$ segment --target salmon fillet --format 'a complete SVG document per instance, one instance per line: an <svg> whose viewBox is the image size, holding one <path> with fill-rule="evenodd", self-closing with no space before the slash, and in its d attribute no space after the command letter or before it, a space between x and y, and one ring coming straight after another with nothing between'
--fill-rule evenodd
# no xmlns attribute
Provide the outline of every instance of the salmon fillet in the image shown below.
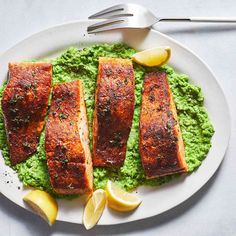
<svg viewBox="0 0 236 236"><path fill-rule="evenodd" d="M9 63L9 78L8 83L4 91L1 103L3 112L6 131L8 144L9 144L10 158L12 165L15 165L23 161L37 150L40 134L44 126L50 92L52 77L52 65L48 63L38 62L26 62L22 63Z"/></svg>
<svg viewBox="0 0 236 236"><path fill-rule="evenodd" d="M97 84L95 102L95 107L93 119L93 166L122 166L124 162L126 153L127 142L132 124L135 101L135 96L134 92L135 80L132 62L128 59L123 59L100 57L99 62Z"/></svg>
<svg viewBox="0 0 236 236"><path fill-rule="evenodd" d="M184 146L180 129L178 122L176 109L172 93L169 86L167 76L165 72L152 72L145 75L143 89L140 122L140 154L146 178L148 179L187 171L185 160Z"/></svg>
<svg viewBox="0 0 236 236"><path fill-rule="evenodd" d="M46 127L45 147L47 160L48 169L52 186L55 192L62 194L80 194L93 192L93 173L91 156L89 147L88 128L86 110L84 100L82 82L78 80L71 82L55 85L53 88L53 94L51 106Z"/></svg>

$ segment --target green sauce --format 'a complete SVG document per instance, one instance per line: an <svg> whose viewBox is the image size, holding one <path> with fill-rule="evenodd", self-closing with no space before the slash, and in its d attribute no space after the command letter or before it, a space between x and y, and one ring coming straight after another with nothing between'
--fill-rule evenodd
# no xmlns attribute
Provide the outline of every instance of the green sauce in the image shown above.
<svg viewBox="0 0 236 236"><path fill-rule="evenodd" d="M138 144L139 138L139 120L141 100L141 93L144 73L151 70L164 70L168 75L168 79L171 86L178 113L178 117L185 146L186 160L190 172L194 171L202 162L211 147L211 138L214 132L213 127L209 120L206 109L203 107L204 99L200 88L190 83L187 75L179 74L175 72L172 68L166 65L160 68L145 68L134 63L135 77L135 88L136 102L132 127L127 146L126 159L123 167L119 169L94 168L94 188L104 188L108 179L115 181L122 187L127 190L131 190L143 184L150 185L159 185L167 182L178 175L158 178L151 180L145 180L143 169L141 163ZM81 50L74 48L70 48L61 55L52 61L53 65L53 84L79 79L83 81L85 97L90 133L90 141L92 137L92 118L94 106L94 94L95 90L98 64L98 57L103 56L126 58L130 58L136 51L124 44L101 44L85 48ZM52 194L56 197L63 197L54 193L50 183L47 169L45 152L44 147L44 140L45 134L43 130L40 139L40 143L37 152L24 162L16 165L14 168L17 172L20 179L24 185L42 189ZM7 144L2 112L0 108L0 145L6 164L10 166L9 156L9 152ZM5 87L5 83L0 89L0 99Z"/></svg>

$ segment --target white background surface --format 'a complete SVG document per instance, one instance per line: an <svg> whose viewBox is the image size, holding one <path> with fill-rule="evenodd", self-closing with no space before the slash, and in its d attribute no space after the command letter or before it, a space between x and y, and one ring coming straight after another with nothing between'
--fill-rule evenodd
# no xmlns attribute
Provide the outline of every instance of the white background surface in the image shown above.
<svg viewBox="0 0 236 236"><path fill-rule="evenodd" d="M84 226L58 222L51 228L44 223L40 218L15 205L0 194L0 235L21 235L25 236L32 235L119 235L166 235L236 235L236 190L235 186L236 172L235 148L236 136L235 122L236 112L235 107L236 97L236 75L235 71L236 53L236 25L219 25L184 23L179 24L173 23L162 23L155 26L155 28L180 41L200 56L212 69L224 91L231 109L232 127L231 141L225 158L219 170L204 188L183 204L172 210L159 216L137 222L114 226L99 226L88 232L84 230ZM40 0L26 1L0 0L0 53L31 34L54 25L79 19L86 19L88 15L109 6L123 1L94 1L90 0L82 1L77 0L45 1ZM142 0L132 2L142 3L156 14L163 16L236 16L236 3L232 0L222 1L218 0L206 1L199 0L193 1L184 0L180 1L166 0ZM158 204L158 198L155 203Z"/></svg>

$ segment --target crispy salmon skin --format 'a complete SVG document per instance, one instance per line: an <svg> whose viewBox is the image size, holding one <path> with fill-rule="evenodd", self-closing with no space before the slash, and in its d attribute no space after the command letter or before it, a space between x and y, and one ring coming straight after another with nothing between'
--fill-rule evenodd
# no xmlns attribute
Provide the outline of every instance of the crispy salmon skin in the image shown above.
<svg viewBox="0 0 236 236"><path fill-rule="evenodd" d="M10 158L12 165L15 165L23 161L37 150L40 134L44 126L50 92L52 77L52 64L41 62L24 62L22 63L9 63L9 78L8 83L4 91L1 103L3 112L6 131L8 144L9 144Z"/></svg>
<svg viewBox="0 0 236 236"><path fill-rule="evenodd" d="M142 100L140 120L140 153L145 175L148 179L187 171L185 160L184 146L180 129L177 118L177 114L172 93L169 86L167 76L165 72L160 72L152 72L145 75L143 86Z"/></svg>
<svg viewBox="0 0 236 236"><path fill-rule="evenodd" d="M95 100L95 106L93 120L93 166L117 167L122 166L124 162L126 153L127 142L132 124L135 101L135 96L134 92L135 80L132 62L128 59L123 59L100 57L99 62L96 93Z"/></svg>
<svg viewBox="0 0 236 236"><path fill-rule="evenodd" d="M91 193L93 188L93 173L91 156L89 147L88 128L86 110L84 102L82 82L78 80L71 82L55 85L53 88L53 96L47 123L46 128L45 146L48 169L52 186L55 192L62 194L76 194Z"/></svg>

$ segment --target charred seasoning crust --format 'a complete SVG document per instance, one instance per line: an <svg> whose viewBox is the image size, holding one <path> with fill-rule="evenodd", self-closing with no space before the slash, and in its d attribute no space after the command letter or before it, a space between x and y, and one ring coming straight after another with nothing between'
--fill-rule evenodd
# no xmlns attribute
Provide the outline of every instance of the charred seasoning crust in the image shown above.
<svg viewBox="0 0 236 236"><path fill-rule="evenodd" d="M52 186L55 192L62 194L79 194L92 191L91 181L90 176L87 175L88 168L85 151L81 140L79 124L82 120L81 115L81 95L82 89L79 87L83 84L79 81L74 81L72 82L56 85L53 87L53 94L52 101L46 128L45 146L48 169Z"/></svg>
<svg viewBox="0 0 236 236"><path fill-rule="evenodd" d="M183 143L177 119L176 110L173 100L172 94L168 82L167 77L165 72L153 72L146 74L144 80L140 124L140 152L145 174L147 178L152 178L186 171L185 156L184 157Z"/></svg>
<svg viewBox="0 0 236 236"><path fill-rule="evenodd" d="M132 124L135 100L134 89L135 81L133 67L131 60L127 59L107 58L99 57L99 63L97 85L95 103L95 107L93 121L93 162L94 166L111 166L116 167L123 165L125 158L127 142Z"/></svg>
<svg viewBox="0 0 236 236"><path fill-rule="evenodd" d="M37 149L40 134L43 128L48 105L48 101L50 92L52 77L52 64L40 62L35 63L27 62L22 63L9 63L9 80L6 88L3 94L2 103L2 108L5 120L4 119L10 152L11 163L14 165L21 162L34 153Z"/></svg>

